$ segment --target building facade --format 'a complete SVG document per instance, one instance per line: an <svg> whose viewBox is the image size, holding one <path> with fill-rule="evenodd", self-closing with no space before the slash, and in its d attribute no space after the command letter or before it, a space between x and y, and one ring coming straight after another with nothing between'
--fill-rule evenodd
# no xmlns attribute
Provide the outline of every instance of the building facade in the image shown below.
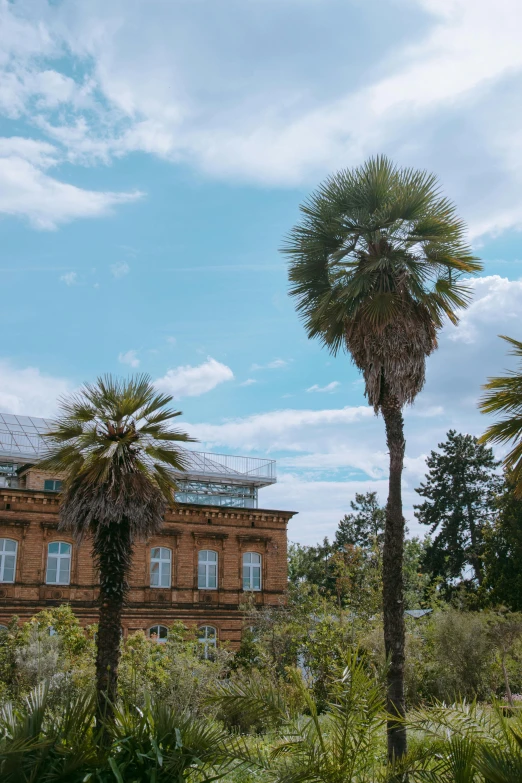
<svg viewBox="0 0 522 783"><path fill-rule="evenodd" d="M180 479L177 503L166 513L164 527L158 535L135 545L128 600L123 619L124 636L140 629L159 641L165 638L168 627L178 620L188 626L196 626L205 646L227 641L233 649L240 643L242 623L241 605L249 595L257 605L279 605L284 599L287 581L287 523L294 513L258 509L258 489L275 481L274 461L189 452L190 468ZM58 531L58 520L60 479L34 467L42 447L41 432L49 430L49 423L41 419L0 415L0 625L6 625L14 615L24 621L42 609L68 602L83 625L97 622L98 581L88 538L78 546L69 535Z"/></svg>

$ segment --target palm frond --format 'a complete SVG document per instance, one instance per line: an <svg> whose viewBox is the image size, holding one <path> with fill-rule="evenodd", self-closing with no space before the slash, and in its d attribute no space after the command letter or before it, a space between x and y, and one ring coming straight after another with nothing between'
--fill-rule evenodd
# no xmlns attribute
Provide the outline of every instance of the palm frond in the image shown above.
<svg viewBox="0 0 522 783"><path fill-rule="evenodd" d="M504 376L491 377L483 387L485 391L479 403L480 411L487 414L506 414L497 422L489 426L479 441L502 444L510 442L514 445L503 460L505 468L510 472L514 480L516 496L522 497L522 362L516 370L508 370ZM522 358L522 342L504 335L499 336L512 346L509 354L518 358Z"/></svg>
<svg viewBox="0 0 522 783"><path fill-rule="evenodd" d="M423 362L436 345L435 334L447 318L455 324L458 320L458 311L468 304L470 291L461 278L478 272L482 267L465 242L465 224L457 216L455 206L442 195L436 178L427 172L399 168L384 156L379 156L352 170L343 170L328 178L301 206L302 218L285 238L282 251L289 259L288 271L291 294L310 338L317 338L334 354L344 347L351 353L358 368L378 364L375 375L390 372L390 367L383 367L380 354L370 358L355 353L346 333L357 331L378 338L388 329L412 331L415 317L432 321L432 339L409 346L417 353L415 373L399 356L394 376L406 373L408 389L403 399L392 374L390 381L403 403L411 401L421 388L424 380ZM365 376L367 396L371 404L378 405L379 387L372 386L370 377Z"/></svg>

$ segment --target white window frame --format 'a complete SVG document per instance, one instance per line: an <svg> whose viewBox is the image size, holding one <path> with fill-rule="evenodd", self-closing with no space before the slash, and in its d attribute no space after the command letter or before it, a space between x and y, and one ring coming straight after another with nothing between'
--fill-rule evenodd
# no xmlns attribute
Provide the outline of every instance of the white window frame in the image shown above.
<svg viewBox="0 0 522 783"><path fill-rule="evenodd" d="M16 579L17 556L18 550L18 543L16 540L8 538L0 538L0 583L13 584ZM8 557L14 557L13 574L13 579L5 579L5 562ZM14 543L15 547L14 550L5 550L5 545L7 542Z"/></svg>
<svg viewBox="0 0 522 783"><path fill-rule="evenodd" d="M157 643L162 644L166 642L168 638L168 627L159 623L152 626L148 629L148 637L153 641ZM162 631L165 631L165 635L162 637L161 635ZM152 639L152 635L155 635L156 638Z"/></svg>
<svg viewBox="0 0 522 783"><path fill-rule="evenodd" d="M255 591L257 592L262 590L262 555L257 552L246 552L243 554L242 563L243 569L242 573L243 587L243 591ZM255 578L254 580L255 571L258 571L259 582L258 586L255 586ZM252 556L258 557L258 561L253 561Z"/></svg>
<svg viewBox="0 0 522 783"><path fill-rule="evenodd" d="M172 551L170 548L158 546L158 547L151 547L150 564L150 587L155 589L162 588L171 588L172 572ZM156 563L158 566L158 570L157 574L153 573L153 567ZM154 577L158 577L158 584L153 584ZM154 551L158 551L158 557L153 556ZM168 565L168 569L163 568L164 563ZM165 557L165 552L169 556ZM168 575L168 579L163 578Z"/></svg>
<svg viewBox="0 0 522 783"><path fill-rule="evenodd" d="M218 576L219 554L214 550L200 550L198 553L198 589L203 590L217 590L218 584ZM209 559L209 555L215 556L215 559ZM216 584L211 584L214 580ZM214 574L211 573L215 570Z"/></svg>
<svg viewBox="0 0 522 783"><path fill-rule="evenodd" d="M217 649L218 632L214 626L208 625L203 625L198 628L198 643L202 645L203 651L203 656L205 659L209 659L209 649ZM210 630L212 633L208 634Z"/></svg>
<svg viewBox="0 0 522 783"><path fill-rule="evenodd" d="M63 479L44 479L44 491L59 492L62 490L63 483ZM53 487L45 487L45 483L51 483L52 481ZM59 485L58 487L55 485Z"/></svg>
<svg viewBox="0 0 522 783"><path fill-rule="evenodd" d="M51 585L69 585L71 576L72 554L72 546L69 542L61 541L53 541L48 543L47 552L46 577L46 584ZM49 576L49 566L50 558L54 558L56 561L56 581L50 581ZM66 560L68 561L67 581L60 581L61 570L62 561ZM50 553L50 547L56 544L60 545L57 553ZM62 545L68 547L68 552L62 552L61 549Z"/></svg>

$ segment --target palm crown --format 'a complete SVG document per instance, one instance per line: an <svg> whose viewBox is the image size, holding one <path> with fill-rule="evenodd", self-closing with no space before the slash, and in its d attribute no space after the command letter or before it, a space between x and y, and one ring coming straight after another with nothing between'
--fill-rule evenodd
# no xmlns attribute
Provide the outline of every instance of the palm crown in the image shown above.
<svg viewBox="0 0 522 783"><path fill-rule="evenodd" d="M119 380L109 376L100 377L95 384L87 384L76 395L61 401L61 415L45 438L48 451L40 465L43 469L59 471L64 477L60 526L70 528L80 538L96 524L109 524L124 517L128 519L134 534L149 535L161 524L163 512L167 504L173 502L177 474L185 469L185 458L177 443L192 441L185 433L171 428L170 423L181 413L167 407L173 397L156 392L148 376L142 375L126 380Z"/></svg>
<svg viewBox="0 0 522 783"><path fill-rule="evenodd" d="M507 375L490 378L484 386L485 392L479 404L482 413L505 413L504 418L489 427L480 440L484 442L503 444L514 440L514 445L504 459L504 464L507 470L512 472L512 477L515 483L515 492L518 497L522 497L522 361L517 371L507 371ZM522 343L512 338L501 335L512 347L510 354L522 359Z"/></svg>
<svg viewBox="0 0 522 783"><path fill-rule="evenodd" d="M344 345L365 375L366 390L370 403L378 407L383 376L401 403L411 402L424 383L424 359L437 345L436 334L446 317L456 324L458 309L466 305L471 294L461 275L481 270L481 265L464 241L465 224L457 217L454 205L441 195L436 178L428 173L395 167L386 157L378 157L353 170L344 170L327 179L301 207L303 217L287 237L283 250L290 258L290 293L296 297L309 337L318 337L334 354Z"/></svg>

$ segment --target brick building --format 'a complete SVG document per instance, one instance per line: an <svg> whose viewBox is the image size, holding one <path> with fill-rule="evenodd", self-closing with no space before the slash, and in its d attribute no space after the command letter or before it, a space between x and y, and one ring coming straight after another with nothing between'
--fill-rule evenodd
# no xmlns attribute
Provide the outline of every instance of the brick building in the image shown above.
<svg viewBox="0 0 522 783"><path fill-rule="evenodd" d="M140 629L159 639L165 638L167 627L177 620L198 628L201 640L207 645L226 640L235 648L241 639L242 616L239 607L247 594L252 594L257 605L277 605L284 599L287 577L287 525L294 512L258 509L258 489L275 482L275 463L271 461L189 451L190 468L180 478L176 506L166 513L164 527L159 535L136 545L130 581L130 593L123 621L124 635ZM88 539L77 546L70 535L57 531L60 479L34 467L42 448L41 432L49 431L50 424L42 419L0 413L0 625L5 625L14 614L24 620L43 608L69 603L82 624L97 622L97 580Z"/></svg>

